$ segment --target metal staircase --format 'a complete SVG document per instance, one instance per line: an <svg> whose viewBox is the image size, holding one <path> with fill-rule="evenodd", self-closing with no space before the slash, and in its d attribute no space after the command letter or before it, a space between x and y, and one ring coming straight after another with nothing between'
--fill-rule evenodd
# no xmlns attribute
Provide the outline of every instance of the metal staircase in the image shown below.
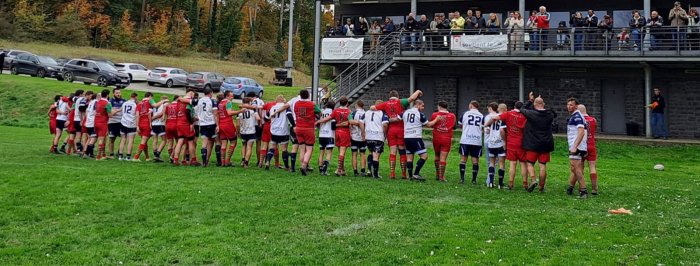
<svg viewBox="0 0 700 266"><path fill-rule="evenodd" d="M397 64L394 60L394 55L399 52L400 44L399 39L399 33L397 32L385 36L381 36L378 45L370 50L343 71L326 85L334 99L344 96L348 97L350 102L356 101L374 85L396 68Z"/></svg>

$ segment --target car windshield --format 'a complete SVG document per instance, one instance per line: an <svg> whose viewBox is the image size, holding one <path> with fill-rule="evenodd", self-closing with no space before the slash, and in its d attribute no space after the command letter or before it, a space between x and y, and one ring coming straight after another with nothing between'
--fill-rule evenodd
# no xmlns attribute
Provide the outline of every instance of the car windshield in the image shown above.
<svg viewBox="0 0 700 266"><path fill-rule="evenodd" d="M226 78L224 82L226 83L233 84L238 84L242 82L238 79L234 78Z"/></svg>
<svg viewBox="0 0 700 266"><path fill-rule="evenodd" d="M38 58L40 62L46 64L55 65L59 64L52 58L47 56L38 56Z"/></svg>
<svg viewBox="0 0 700 266"><path fill-rule="evenodd" d="M188 78L195 79L199 79L203 78L203 74L199 73L193 73L188 75Z"/></svg>
<svg viewBox="0 0 700 266"><path fill-rule="evenodd" d="M102 61L95 61L95 62L100 68L101 69L105 71L110 71L115 72L117 71L112 65Z"/></svg>
<svg viewBox="0 0 700 266"><path fill-rule="evenodd" d="M157 69L159 68L155 69L151 72L156 73L164 73L167 71L163 69Z"/></svg>

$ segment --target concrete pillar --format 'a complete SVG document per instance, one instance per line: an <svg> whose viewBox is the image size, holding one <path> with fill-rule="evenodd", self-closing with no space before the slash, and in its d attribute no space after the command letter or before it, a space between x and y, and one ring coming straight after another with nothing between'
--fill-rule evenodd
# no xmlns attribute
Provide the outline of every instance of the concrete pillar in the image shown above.
<svg viewBox="0 0 700 266"><path fill-rule="evenodd" d="M651 66L645 64L644 68L645 84L644 88L645 98L645 104L651 103L652 83L652 71ZM645 108L645 134L647 138L652 138L651 117L651 111L649 108Z"/></svg>
<svg viewBox="0 0 700 266"><path fill-rule="evenodd" d="M522 18L529 17L529 15L527 11L526 13L525 6L525 0L519 0L519 9Z"/></svg>
<svg viewBox="0 0 700 266"><path fill-rule="evenodd" d="M293 62L292 54L293 44L293 37L294 31L293 33L294 21L294 0L290 0L289 11L289 20L288 39L287 60L285 63L285 68L288 68L287 78L292 78Z"/></svg>
<svg viewBox="0 0 700 266"><path fill-rule="evenodd" d="M524 65L520 64L518 68L519 76L519 101L524 102L525 100L525 69Z"/></svg>
<svg viewBox="0 0 700 266"><path fill-rule="evenodd" d="M319 85L320 77L319 79L320 57L320 43L321 35L320 37L321 27L321 0L315 0L315 21L314 44L313 63L312 86L312 101L317 102L318 100L317 93Z"/></svg>
<svg viewBox="0 0 700 266"><path fill-rule="evenodd" d="M643 3L643 9L644 7L643 15L646 19L650 18L651 9L650 2L652 0L644 0Z"/></svg>
<svg viewBox="0 0 700 266"><path fill-rule="evenodd" d="M409 73L409 89L411 96L415 91L416 78L415 75L415 66L414 64L410 64Z"/></svg>
<svg viewBox="0 0 700 266"><path fill-rule="evenodd" d="M419 18L417 18L418 14L417 13L417 0L411 0L411 13L415 14L414 15L414 19L419 20Z"/></svg>

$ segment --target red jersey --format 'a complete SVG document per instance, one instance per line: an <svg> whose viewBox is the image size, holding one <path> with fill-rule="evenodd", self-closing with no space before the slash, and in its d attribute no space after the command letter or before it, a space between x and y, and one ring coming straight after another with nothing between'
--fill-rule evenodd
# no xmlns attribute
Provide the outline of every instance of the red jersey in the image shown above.
<svg viewBox="0 0 700 266"><path fill-rule="evenodd" d="M526 117L520 112L515 110L510 110L512 111L505 112L499 115L502 121L506 124L506 128L507 136L506 138L507 144L506 148L509 150L522 150L523 131L527 121Z"/></svg>
<svg viewBox="0 0 700 266"><path fill-rule="evenodd" d="M277 102L269 102L263 105L263 107L264 113L265 111L263 118L267 117L267 116L271 115L271 111L270 113L271 108L277 104ZM270 121L270 119L263 119L267 122L266 123Z"/></svg>
<svg viewBox="0 0 700 266"><path fill-rule="evenodd" d="M587 144L589 152L590 150L595 148L595 134L597 125L596 119L591 116L585 115L587 116L584 116L585 120L588 125Z"/></svg>
<svg viewBox="0 0 700 266"><path fill-rule="evenodd" d="M399 118L407 107L408 107L410 103L408 99L400 99L393 98L389 100L378 105L376 105L376 109L382 111L391 119ZM402 120L397 121L389 123L389 130L399 130L403 131L404 124Z"/></svg>
<svg viewBox="0 0 700 266"><path fill-rule="evenodd" d="M347 108L345 107L342 107L334 109L330 116L336 121L336 125L346 122L348 122L351 111ZM348 133L349 135L350 130L349 125L344 125L346 126L337 126L336 128L336 132L339 131L343 131Z"/></svg>
<svg viewBox="0 0 700 266"><path fill-rule="evenodd" d="M187 126L191 125L190 118L193 117L192 110L193 110L190 104L179 101L177 103L177 125L180 126Z"/></svg>
<svg viewBox="0 0 700 266"><path fill-rule="evenodd" d="M109 114L110 114L112 110L110 109L112 108L111 103L106 99L103 98L99 99L95 105L95 116L94 121L95 125L102 124L107 125L109 118Z"/></svg>
<svg viewBox="0 0 700 266"><path fill-rule="evenodd" d="M317 105L310 101L306 100L300 100L294 105L294 109L293 111L296 116L296 126L302 128L314 128L316 120L316 114L322 113Z"/></svg>
<svg viewBox="0 0 700 266"><path fill-rule="evenodd" d="M143 99L137 106L137 113L139 117L139 126L147 127L150 126L151 122L151 117L152 99Z"/></svg>
<svg viewBox="0 0 700 266"><path fill-rule="evenodd" d="M219 123L220 125L227 124L233 124L233 120L232 116L228 115L228 111L233 109L233 104L227 99L223 99L223 100L219 102L217 108L219 119Z"/></svg>
<svg viewBox="0 0 700 266"><path fill-rule="evenodd" d="M456 117L453 113L445 112L436 112L432 114L430 121L434 120L440 116L444 116L444 120L440 121L433 126L433 139L447 139L452 140L454 128L456 124Z"/></svg>
<svg viewBox="0 0 700 266"><path fill-rule="evenodd" d="M178 104L176 103L172 103L166 106L166 125L176 125L177 119L177 115L178 111L177 110Z"/></svg>
<svg viewBox="0 0 700 266"><path fill-rule="evenodd" d="M56 105L55 103L51 105L50 110L48 114L50 120L55 121L57 116Z"/></svg>

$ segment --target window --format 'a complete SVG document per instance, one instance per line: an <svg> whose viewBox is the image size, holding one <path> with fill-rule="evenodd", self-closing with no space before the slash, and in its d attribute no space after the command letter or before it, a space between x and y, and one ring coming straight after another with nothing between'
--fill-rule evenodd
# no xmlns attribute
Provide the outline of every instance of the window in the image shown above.
<svg viewBox="0 0 700 266"><path fill-rule="evenodd" d="M558 28L560 22L562 22L562 21L566 23L567 27L570 27L570 23L571 13L567 12L550 12L550 28L555 29L553 28Z"/></svg>
<svg viewBox="0 0 700 266"><path fill-rule="evenodd" d="M633 17L632 10L616 10L614 11L613 12L613 26L616 28L620 28L629 27L629 24ZM641 16L643 16L644 12L643 10L637 10L639 11Z"/></svg>
<svg viewBox="0 0 700 266"><path fill-rule="evenodd" d="M28 60L28 56L26 55L21 55L17 56L18 60Z"/></svg>
<svg viewBox="0 0 700 266"><path fill-rule="evenodd" d="M242 82L238 79L234 78L228 78L224 81L227 83L232 84L239 84Z"/></svg>
<svg viewBox="0 0 700 266"><path fill-rule="evenodd" d="M90 63L86 63L86 67L90 69L98 68L97 64L96 64L92 62L88 62Z"/></svg>
<svg viewBox="0 0 700 266"><path fill-rule="evenodd" d="M211 80L216 79L216 75L214 74L207 74L207 78Z"/></svg>
<svg viewBox="0 0 700 266"><path fill-rule="evenodd" d="M27 56L27 60L33 62L38 62L38 59L34 56Z"/></svg>
<svg viewBox="0 0 700 266"><path fill-rule="evenodd" d="M173 74L182 74L177 70L171 70L170 73Z"/></svg>
<svg viewBox="0 0 700 266"><path fill-rule="evenodd" d="M129 65L129 69L134 70L141 70L138 65Z"/></svg>

